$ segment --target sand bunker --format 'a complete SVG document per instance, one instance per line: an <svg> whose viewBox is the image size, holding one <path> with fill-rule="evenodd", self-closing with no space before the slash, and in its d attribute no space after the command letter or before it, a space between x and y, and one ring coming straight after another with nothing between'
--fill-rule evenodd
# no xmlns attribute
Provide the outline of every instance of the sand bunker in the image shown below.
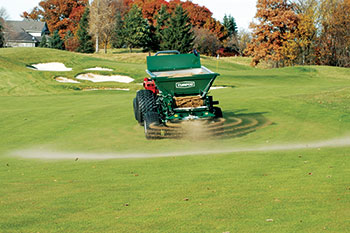
<svg viewBox="0 0 350 233"><path fill-rule="evenodd" d="M92 68L84 69L87 71L113 71L113 69L98 67L94 67L96 68Z"/></svg>
<svg viewBox="0 0 350 233"><path fill-rule="evenodd" d="M96 74L88 73L87 74L83 74L79 75L76 77L77 79L91 81L96 83L97 82L115 82L126 83L130 83L135 80L127 76L116 75L108 76Z"/></svg>
<svg viewBox="0 0 350 233"><path fill-rule="evenodd" d="M63 83L81 83L78 81L74 80L64 77L57 77L54 79L58 82Z"/></svg>
<svg viewBox="0 0 350 233"><path fill-rule="evenodd" d="M63 63L53 62L51 63L44 63L30 65L36 70L41 71L72 71L72 68L67 68Z"/></svg>
<svg viewBox="0 0 350 233"><path fill-rule="evenodd" d="M220 149L207 150L201 151L202 150L184 151L176 151L168 153L133 153L129 154L99 153L61 152L50 150L35 149L23 150L14 151L9 154L12 156L30 159L70 160L84 159L87 160L97 160L120 159L130 159L153 158L166 157L187 156L218 154L229 153L252 152L286 151L294 150L307 149L318 149L328 147L328 148L343 147L350 147L350 137L345 137L343 138L334 139L328 140L308 143L296 144L285 144L266 146L261 146L241 148L234 147L230 148Z"/></svg>

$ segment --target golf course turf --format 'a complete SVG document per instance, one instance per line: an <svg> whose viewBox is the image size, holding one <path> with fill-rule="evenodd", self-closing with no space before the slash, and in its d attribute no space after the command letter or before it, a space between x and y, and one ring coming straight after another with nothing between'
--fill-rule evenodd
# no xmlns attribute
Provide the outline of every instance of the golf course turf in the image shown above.
<svg viewBox="0 0 350 233"><path fill-rule="evenodd" d="M349 232L350 225L350 69L320 66L291 67L278 69L261 69L248 66L249 58L224 58L219 60L203 56L202 64L221 75L213 85L228 87L210 91L215 100L219 100L224 116L228 121L234 117L256 120L259 124L249 131L220 138L145 140L143 128L138 125L133 116L132 101L146 74L146 53L125 53L118 49L109 54L86 55L42 48L13 48L0 50L0 232L232 232ZM94 71L93 73L107 75L126 75L136 80L132 83L95 83L81 80L78 84L59 83L53 78L61 76L73 79L79 74L91 72L84 70L93 67L107 67L114 71ZM37 71L27 68L34 63L60 62L74 69L68 72ZM127 88L131 91L100 90L95 92L84 89ZM27 158L30 153L42 158ZM140 154L147 158L132 158ZM338 145L337 140L345 143Z"/></svg>

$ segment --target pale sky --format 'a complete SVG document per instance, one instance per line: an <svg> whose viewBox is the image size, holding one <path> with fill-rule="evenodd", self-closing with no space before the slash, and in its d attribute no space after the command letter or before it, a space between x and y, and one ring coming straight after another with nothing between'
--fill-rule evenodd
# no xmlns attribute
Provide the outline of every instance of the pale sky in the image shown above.
<svg viewBox="0 0 350 233"><path fill-rule="evenodd" d="M213 13L213 17L218 20L222 21L225 14L229 15L230 14L235 18L238 28L248 29L250 23L255 15L256 11L256 6L257 0L192 0L192 2L200 5L205 6Z"/></svg>
<svg viewBox="0 0 350 233"><path fill-rule="evenodd" d="M213 17L221 21L226 13L228 15L231 14L235 18L238 28L248 29L249 24L252 20L256 12L256 4L257 0L192 0L192 2L205 6L213 13ZM30 11L36 6L37 6L40 0L0 0L0 8L3 7L5 8L10 16L9 19L14 20L21 20L20 15L23 11Z"/></svg>

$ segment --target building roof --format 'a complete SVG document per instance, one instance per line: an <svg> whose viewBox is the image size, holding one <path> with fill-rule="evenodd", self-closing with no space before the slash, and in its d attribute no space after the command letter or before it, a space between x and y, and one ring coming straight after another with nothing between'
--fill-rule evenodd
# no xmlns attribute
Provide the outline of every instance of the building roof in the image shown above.
<svg viewBox="0 0 350 233"><path fill-rule="evenodd" d="M43 29L45 26L45 22L43 22L31 20L15 21L10 20L6 21L7 26L18 32L22 31L31 32L36 32L41 33Z"/></svg>
<svg viewBox="0 0 350 233"><path fill-rule="evenodd" d="M4 29L5 39L10 42L16 42L27 43L40 42L42 37L36 35L35 37L31 36L35 34L32 33L40 33L40 35L44 35L49 34L49 31L46 23L38 21L30 20L16 21L8 20L5 25L6 25Z"/></svg>
<svg viewBox="0 0 350 233"><path fill-rule="evenodd" d="M10 33L5 33L5 37L8 42L13 42L30 43L34 43L38 42L37 38L32 36L29 34L25 32L8 32Z"/></svg>

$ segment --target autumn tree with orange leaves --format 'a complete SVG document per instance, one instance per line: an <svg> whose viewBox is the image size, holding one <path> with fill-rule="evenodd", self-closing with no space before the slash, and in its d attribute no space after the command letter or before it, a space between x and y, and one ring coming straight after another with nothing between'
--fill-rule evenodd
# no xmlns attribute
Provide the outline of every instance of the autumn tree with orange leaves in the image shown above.
<svg viewBox="0 0 350 233"><path fill-rule="evenodd" d="M319 38L318 51L318 56L323 59L319 59L319 63L323 65L327 65L345 67L350 67L350 0L323 0L320 7L321 23L322 27L321 34Z"/></svg>
<svg viewBox="0 0 350 233"><path fill-rule="evenodd" d="M294 48L294 50L288 50L293 52L292 58L295 58L290 60L293 64L306 65L310 65L314 64L315 60L315 56L317 37L317 13L318 0L298 0L296 3L296 12L299 16L299 21L297 29L294 36L293 35L293 40L289 40L287 44Z"/></svg>
<svg viewBox="0 0 350 233"><path fill-rule="evenodd" d="M206 22L203 27L204 28L208 30L212 33L216 35L219 40L222 41L228 38L228 32L226 28L219 22L221 21L216 20L213 18L209 18Z"/></svg>
<svg viewBox="0 0 350 233"><path fill-rule="evenodd" d="M204 6L200 6L190 1L185 1L187 2L182 2L181 4L183 8L187 13L193 26L198 28L202 28L206 23L209 19L211 19L213 14L212 13L209 9ZM168 3L170 4L173 2L179 2L175 0L171 1Z"/></svg>
<svg viewBox="0 0 350 233"><path fill-rule="evenodd" d="M168 4L168 2L164 0L135 0L132 2L127 3L130 4L135 4L142 10L143 18L147 19L149 21L150 25L156 26L156 21L155 17L158 13L162 6L163 5L167 6Z"/></svg>
<svg viewBox="0 0 350 233"><path fill-rule="evenodd" d="M200 6L190 1L187 1L183 2L179 0L170 0L169 3L169 8L173 11L176 7L177 5L181 5L183 8L187 13L194 28L198 28L196 29L202 28L206 29L211 33L215 34L217 38L221 41L225 40L228 36L227 30L225 28L220 22L221 21L216 20L212 17L212 13L209 9L204 6Z"/></svg>
<svg viewBox="0 0 350 233"><path fill-rule="evenodd" d="M298 25L299 18L293 9L293 5L286 0L258 0L257 5L257 12L255 18L259 23L252 23L251 27L253 30L253 38L246 51L247 55L253 56L252 65L256 66L261 60L264 60L272 63L274 67L284 66L286 57L285 58L284 49L285 43L289 40L293 39L294 33Z"/></svg>
<svg viewBox="0 0 350 233"><path fill-rule="evenodd" d="M88 4L88 0L43 0L39 2L39 6L34 8L30 13L26 12L23 12L22 17L29 19L45 21L47 24L51 33L57 30L63 39L68 31L74 34L76 33L81 18L85 10L85 8Z"/></svg>

